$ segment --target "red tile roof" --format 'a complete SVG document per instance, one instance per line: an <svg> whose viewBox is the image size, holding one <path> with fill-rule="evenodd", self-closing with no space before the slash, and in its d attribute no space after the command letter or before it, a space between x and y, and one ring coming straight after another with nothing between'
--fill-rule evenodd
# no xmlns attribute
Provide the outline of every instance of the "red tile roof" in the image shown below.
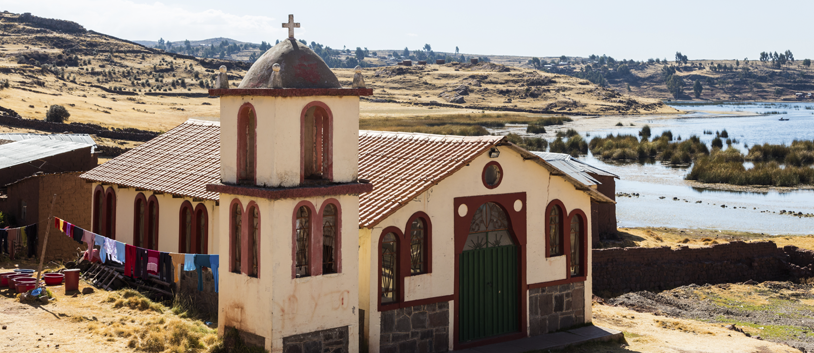
<svg viewBox="0 0 814 353"><path fill-rule="evenodd" d="M131 150L81 175L83 179L99 182L103 182L196 198L218 200L218 193L206 191L206 184L220 182L220 128L219 123L191 119L186 122Z"/></svg>
<svg viewBox="0 0 814 353"><path fill-rule="evenodd" d="M371 228L417 196L467 164L467 163L505 138L501 136L488 136L472 137L435 135L412 133L365 131L360 131L359 146L359 177L370 181L374 187L372 192L360 195L360 227Z"/></svg>
<svg viewBox="0 0 814 353"><path fill-rule="evenodd" d="M552 166L536 155L504 141L504 136L464 137L395 132L359 131L359 178L367 180L373 184L373 191L360 195L359 226L367 228L373 227L407 203L497 144L505 144L530 160L534 160L553 174L563 176L578 189L585 191L598 202L614 202L608 198ZM206 191L206 185L220 183L219 123L196 120L191 120L130 151L81 175L83 179L169 193L182 196L218 200L218 193Z"/></svg>

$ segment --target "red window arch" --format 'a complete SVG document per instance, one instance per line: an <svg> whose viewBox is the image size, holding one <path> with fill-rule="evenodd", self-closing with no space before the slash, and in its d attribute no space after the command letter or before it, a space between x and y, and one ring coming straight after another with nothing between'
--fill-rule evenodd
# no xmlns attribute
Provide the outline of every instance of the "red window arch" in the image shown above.
<svg viewBox="0 0 814 353"><path fill-rule="evenodd" d="M137 193L134 203L134 221L133 242L136 247L146 247L147 225L148 212L147 207L147 200L143 193Z"/></svg>
<svg viewBox="0 0 814 353"><path fill-rule="evenodd" d="M569 217L569 240L566 244L567 248L568 269L567 273L569 278L580 277L585 277L588 271L587 264L587 218L584 212L579 209L571 210Z"/></svg>
<svg viewBox="0 0 814 353"><path fill-rule="evenodd" d="M301 182L308 180L332 180L332 144L333 120L331 111L328 106L324 103L316 101L308 104L303 108L301 115Z"/></svg>
<svg viewBox="0 0 814 353"><path fill-rule="evenodd" d="M307 201L301 201L294 207L293 222L292 268L292 277L297 278L306 277L320 274L322 269L319 262L314 260L321 256L321 249L315 244L314 223L318 224L317 213L313 204Z"/></svg>
<svg viewBox="0 0 814 353"><path fill-rule="evenodd" d="M115 191L112 187L108 187L105 194L104 208L104 212L103 231L101 234L111 239L116 239L116 196Z"/></svg>
<svg viewBox="0 0 814 353"><path fill-rule="evenodd" d="M256 139L257 115L253 105L246 103L240 107L238 114L237 149L237 182L244 184L256 184L256 165L257 157L256 153L257 147Z"/></svg>
<svg viewBox="0 0 814 353"><path fill-rule="evenodd" d="M339 202L335 199L329 199L324 202L320 215L320 233L319 237L321 252L320 262L321 274L341 273L342 268L341 253L341 247L342 211Z"/></svg>
<svg viewBox="0 0 814 353"><path fill-rule="evenodd" d="M181 206L179 212L179 242L178 253L197 253L193 244L193 240L195 237L195 225L196 217L195 217L192 205L189 201L184 201Z"/></svg>
<svg viewBox="0 0 814 353"><path fill-rule="evenodd" d="M260 210L257 204L253 201L247 205L246 219L247 219L245 230L246 235L243 244L247 254L244 266L244 270L250 277L259 277L260 269L260 246L261 236L260 231L261 227Z"/></svg>
<svg viewBox="0 0 814 353"><path fill-rule="evenodd" d="M208 254L208 212L206 207L203 203L199 203L196 207L194 212L195 216L195 230L192 245L198 254Z"/></svg>
<svg viewBox="0 0 814 353"><path fill-rule="evenodd" d="M402 247L402 254L404 266L408 266L409 270L409 275L416 275L430 273L432 272L432 244L432 227L429 216L423 212L417 212L410 217L405 228L407 231L405 234L405 243Z"/></svg>
<svg viewBox="0 0 814 353"><path fill-rule="evenodd" d="M380 310L394 304L397 304L404 299L403 277L405 272L402 259L404 251L401 250L404 237L402 232L397 227L387 227L381 233L378 244L378 305Z"/></svg>
<svg viewBox="0 0 814 353"><path fill-rule="evenodd" d="M234 199L230 205L229 219L230 233L230 247L229 251L230 257L230 271L234 273L242 273L242 262L243 252L241 239L246 237L243 237L243 206L239 199Z"/></svg>
<svg viewBox="0 0 814 353"><path fill-rule="evenodd" d="M545 256L550 257L563 255L565 250L565 233L564 229L565 225L566 217L564 204L558 200L553 200L547 205L545 216Z"/></svg>
<svg viewBox="0 0 814 353"><path fill-rule="evenodd" d="M104 187L98 184L94 191L93 201L92 228L92 232L98 234L102 232L103 227L103 223L102 219L103 215L104 195Z"/></svg>
<svg viewBox="0 0 814 353"><path fill-rule="evenodd" d="M160 220L159 204L156 195L151 195L147 202L146 212L145 233L146 237L143 247L147 249L158 250L159 240L159 218Z"/></svg>

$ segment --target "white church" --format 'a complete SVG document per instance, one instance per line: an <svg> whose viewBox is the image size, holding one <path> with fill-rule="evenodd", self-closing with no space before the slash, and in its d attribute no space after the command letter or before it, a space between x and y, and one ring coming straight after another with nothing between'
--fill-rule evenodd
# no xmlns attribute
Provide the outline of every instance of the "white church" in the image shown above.
<svg viewBox="0 0 814 353"><path fill-rule="evenodd" d="M500 136L467 137L359 130L359 97L373 95L372 88L344 88L319 56L293 38L293 21L289 21L290 36L266 52L251 68L237 88L213 89L209 94L220 97L220 122L190 120L81 176L93 184L93 231L135 246L169 252L219 254L218 333L234 327L246 341L274 352L330 351L335 352L445 352L552 332L591 321L591 202L614 203L597 190L597 181L573 171L560 169Z"/></svg>

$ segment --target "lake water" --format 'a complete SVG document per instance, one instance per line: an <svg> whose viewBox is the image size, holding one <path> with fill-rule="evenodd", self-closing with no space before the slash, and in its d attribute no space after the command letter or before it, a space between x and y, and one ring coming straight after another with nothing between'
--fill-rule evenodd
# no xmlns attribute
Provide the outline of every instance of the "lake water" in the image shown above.
<svg viewBox="0 0 814 353"><path fill-rule="evenodd" d="M814 214L814 190L803 190L780 193L775 191L756 193L721 191L692 188L683 178L690 169L666 167L660 164L633 164L621 165L605 163L589 155L579 159L620 176L616 185L617 193L638 193L639 197L617 197L617 217L620 227L664 226L669 227L718 229L747 231L771 234L814 234L814 219L779 214L781 210ZM650 119L643 117L634 126L581 132L592 136L603 136L609 133L637 134L645 123L651 126L652 135L659 135L666 130L670 130L675 138L680 135L684 139L695 134L709 145L715 135L704 135L703 130L719 131L726 129L730 137L739 140L734 146L745 151L744 144L750 146L763 143L788 144L795 139L814 140L814 103L763 103L708 105L685 105L677 104L672 106L689 113L674 119ZM758 115L766 112L779 112L783 114ZM779 121L780 116L790 121ZM744 115L732 116L733 112Z"/></svg>

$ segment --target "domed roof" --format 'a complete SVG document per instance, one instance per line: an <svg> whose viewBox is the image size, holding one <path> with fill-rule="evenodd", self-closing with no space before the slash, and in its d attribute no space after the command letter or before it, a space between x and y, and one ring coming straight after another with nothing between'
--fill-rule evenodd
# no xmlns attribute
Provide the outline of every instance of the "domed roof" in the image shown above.
<svg viewBox="0 0 814 353"><path fill-rule="evenodd" d="M280 70L283 88L341 88L338 79L324 61L313 51L305 45L291 38L280 42L262 55L251 67L241 82L238 88L248 89L255 88L271 88L270 77L273 71L272 65L276 63L280 64Z"/></svg>

